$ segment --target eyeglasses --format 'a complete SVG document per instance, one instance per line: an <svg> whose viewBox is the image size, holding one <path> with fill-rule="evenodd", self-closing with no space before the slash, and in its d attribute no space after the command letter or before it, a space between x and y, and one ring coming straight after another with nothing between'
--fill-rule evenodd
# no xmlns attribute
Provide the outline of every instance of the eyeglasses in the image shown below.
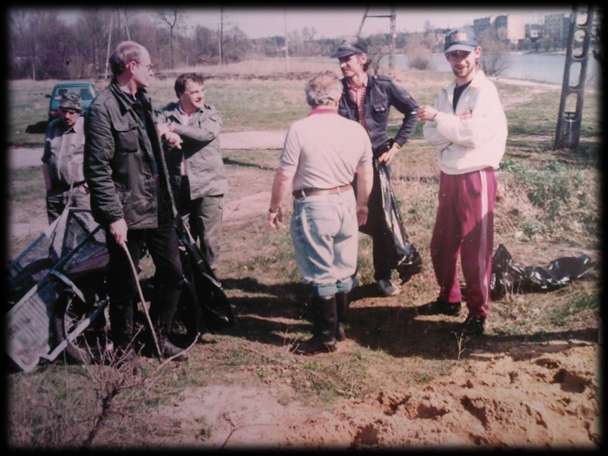
<svg viewBox="0 0 608 456"><path fill-rule="evenodd" d="M132 61L135 62L137 66L142 66L147 70L152 72L153 66L151 63L146 65L142 65L142 63L135 60Z"/></svg>

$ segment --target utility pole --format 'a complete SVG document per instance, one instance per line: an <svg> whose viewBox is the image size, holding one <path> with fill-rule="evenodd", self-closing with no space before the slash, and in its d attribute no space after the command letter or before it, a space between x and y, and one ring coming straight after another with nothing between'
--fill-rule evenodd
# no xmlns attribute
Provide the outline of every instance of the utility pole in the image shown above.
<svg viewBox="0 0 608 456"><path fill-rule="evenodd" d="M394 66L394 58L396 43L396 11L394 7L392 7L390 17L390 42L389 65L389 69L393 70Z"/></svg>
<svg viewBox="0 0 608 456"><path fill-rule="evenodd" d="M369 7L367 7L365 11L359 27L356 35L358 39L359 37L360 39L361 32L366 18L367 18L369 10Z"/></svg>
<svg viewBox="0 0 608 456"><path fill-rule="evenodd" d="M108 31L107 51L106 56L106 63L105 68L104 79L108 79L108 73L109 59L110 53L111 39L113 24L114 17L115 13L112 13L110 17L110 21Z"/></svg>
<svg viewBox="0 0 608 456"><path fill-rule="evenodd" d="M286 10L284 10L284 27L285 33L284 31L285 39L285 64L286 72L289 72L289 49L288 36L287 27L286 14Z"/></svg>
<svg viewBox="0 0 608 456"><path fill-rule="evenodd" d="M219 66L223 65L223 8L220 7L220 15L218 44L219 48Z"/></svg>
<svg viewBox="0 0 608 456"><path fill-rule="evenodd" d="M591 7L586 7L586 11L574 7L570 17L570 26L562 87L554 145L554 149L559 149L565 147L576 149L579 143L586 75L586 71L591 40L593 21L593 12ZM575 85L571 85L570 78L572 70L579 69L579 76ZM576 99L575 110L566 111L567 99ZM577 42L581 42L581 49L574 49ZM579 23L579 16L586 19L583 23Z"/></svg>
<svg viewBox="0 0 608 456"><path fill-rule="evenodd" d="M131 39L130 30L128 22L128 17L126 9L123 11L124 18L125 30L127 38L130 42Z"/></svg>
<svg viewBox="0 0 608 456"><path fill-rule="evenodd" d="M394 57L396 45L396 11L395 7L390 7L390 14L369 14L369 7L367 7L364 14L358 30L356 36L359 38L364 25L365 21L368 17L389 18L390 20L390 30L389 57L389 69L393 70L394 66Z"/></svg>

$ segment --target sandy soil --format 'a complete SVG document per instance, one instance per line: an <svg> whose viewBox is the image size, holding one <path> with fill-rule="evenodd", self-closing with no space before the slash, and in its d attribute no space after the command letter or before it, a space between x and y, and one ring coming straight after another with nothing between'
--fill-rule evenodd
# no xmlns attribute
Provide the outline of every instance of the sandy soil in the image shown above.
<svg viewBox="0 0 608 456"><path fill-rule="evenodd" d="M505 353L477 353L447 377L441 378L421 388L412 388L402 391L382 391L374 397L365 397L355 401L344 400L330 410L320 411L296 402L284 402L289 392L249 386L219 385L186 389L171 405L159 408L159 418L179 421L181 429L179 442L172 436L170 442L154 442L160 444L230 448L259 446L288 447L334 447L467 446L593 447L599 443L599 394L597 380L597 351L593 344L570 341L554 343L528 350L522 346L505 347Z"/></svg>

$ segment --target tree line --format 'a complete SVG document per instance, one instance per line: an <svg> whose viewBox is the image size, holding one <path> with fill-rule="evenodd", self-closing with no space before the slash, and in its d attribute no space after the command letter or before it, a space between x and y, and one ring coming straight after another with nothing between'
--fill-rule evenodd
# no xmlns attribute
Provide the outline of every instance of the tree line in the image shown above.
<svg viewBox="0 0 608 456"><path fill-rule="evenodd" d="M319 38L314 26L290 31L285 35L251 39L238 26L220 27L216 30L200 25L187 25L186 13L177 8L136 13L132 10L122 9L87 8L73 13L69 18L58 9L14 9L9 12L8 48L10 57L9 79L64 79L103 78L108 73L107 62L109 53L119 41L128 39L138 41L150 51L157 71L202 64L222 64L241 61L248 58L267 57L330 56L343 39L337 38ZM429 23L424 32L412 33L396 33L396 52L407 54L411 68L426 69L430 68L432 52L441 52L443 29L433 29ZM492 36L484 36L481 41L485 49L484 68L490 74L499 74L503 55L510 48ZM367 37L374 70L378 68L381 58L387 54L390 44L390 35L379 33Z"/></svg>
<svg viewBox="0 0 608 456"><path fill-rule="evenodd" d="M151 53L157 70L165 70L183 66L237 62L252 57L284 57L287 52L289 56L329 56L339 44L340 39L317 38L315 27L305 27L300 30L291 31L286 36L274 36L252 39L236 25L225 28L220 32L201 25L187 26L184 13L177 9L158 10L154 13L136 14L127 10L94 9L90 8L74 13L69 18L58 9L14 9L9 12L8 48L10 59L9 78L14 79L26 78L35 80L50 79L102 78L106 74L108 54L118 42L128 39L134 40L145 46Z"/></svg>

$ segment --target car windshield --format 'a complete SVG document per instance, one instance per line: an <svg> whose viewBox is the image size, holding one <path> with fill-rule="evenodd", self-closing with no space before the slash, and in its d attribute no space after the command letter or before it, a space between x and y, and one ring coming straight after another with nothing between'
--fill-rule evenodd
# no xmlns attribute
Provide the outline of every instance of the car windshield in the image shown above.
<svg viewBox="0 0 608 456"><path fill-rule="evenodd" d="M74 93L80 95L81 100L92 100L93 94L89 87L77 88L68 88L64 87L56 90L52 100L60 101L63 95L67 93Z"/></svg>

